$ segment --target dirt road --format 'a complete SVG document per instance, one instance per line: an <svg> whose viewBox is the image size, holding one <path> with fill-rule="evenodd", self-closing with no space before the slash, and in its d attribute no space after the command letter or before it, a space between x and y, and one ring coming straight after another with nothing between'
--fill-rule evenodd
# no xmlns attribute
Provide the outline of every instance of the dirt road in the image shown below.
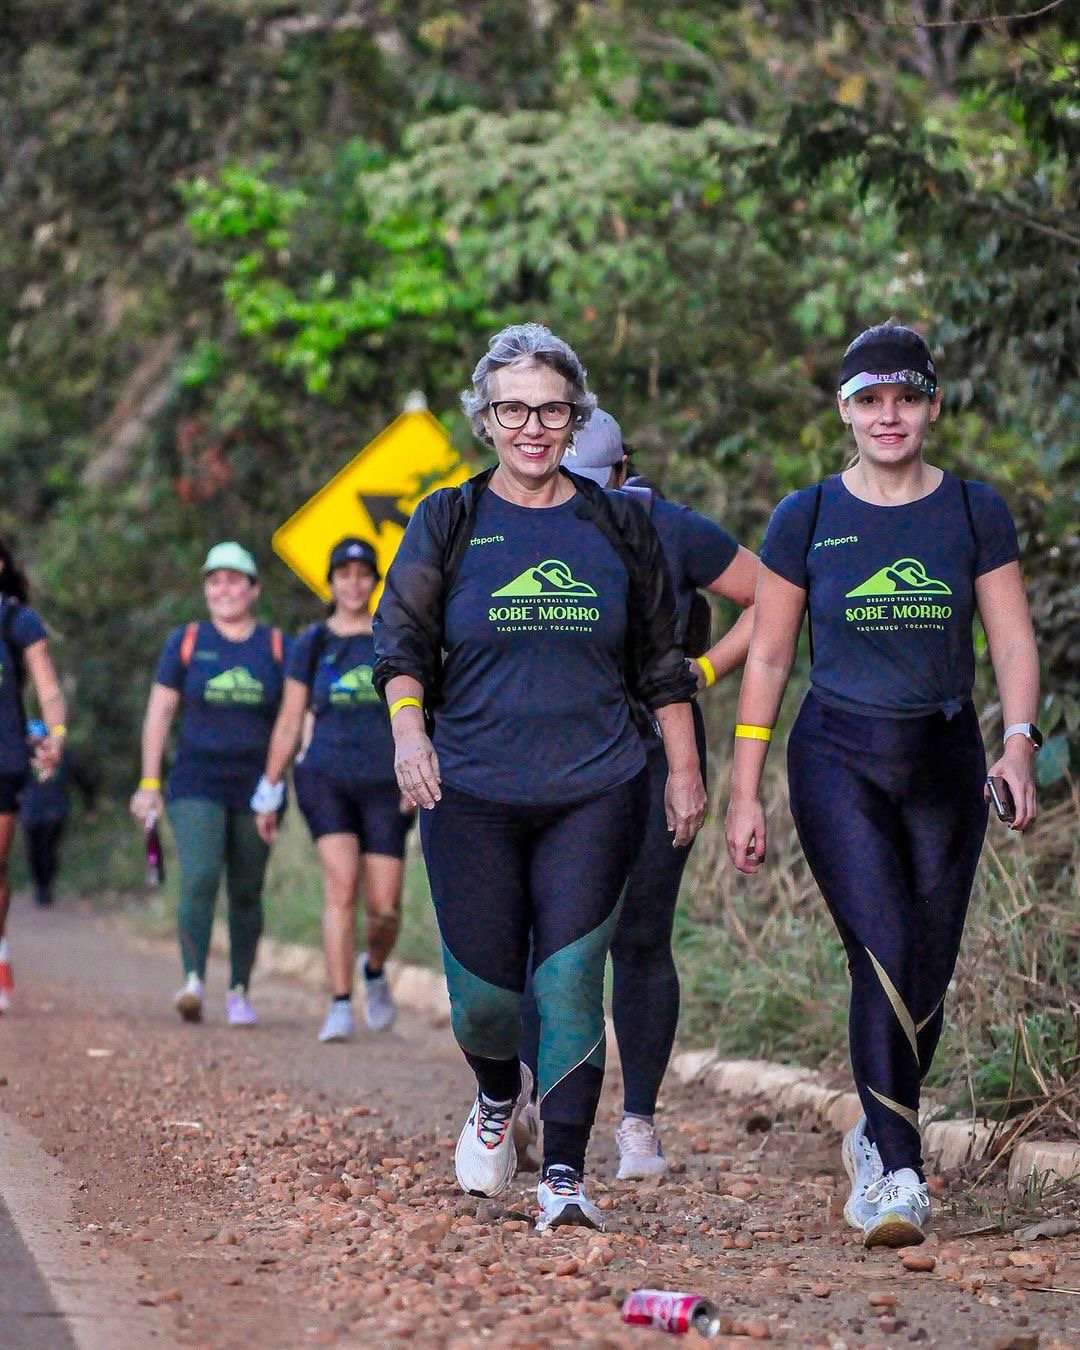
<svg viewBox="0 0 1080 1350"><path fill-rule="evenodd" d="M224 971L213 969L207 1023L182 1026L169 1005L178 974L172 957L126 942L115 923L64 907L41 914L22 904L12 916L18 998L0 1025L0 1196L19 1191L18 1229L51 1227L52 1261L42 1259L42 1237L28 1247L0 1210L0 1327L22 1326L23 1341L0 1334L0 1344L44 1348L97 1344L214 1347L370 1346L395 1340L435 1346L660 1346L660 1334L622 1327L615 1304L620 1290L644 1286L695 1289L721 1305L725 1339L834 1348L903 1344L1051 1349L1080 1343L1080 1242L1072 1238L1020 1248L1008 1235L957 1236L981 1224L971 1209L940 1213L936 1236L917 1253L932 1270L909 1271L895 1252L866 1253L839 1216L844 1193L838 1139L803 1119L774 1120L763 1102L725 1103L689 1089L671 1088L663 1101L663 1130L673 1174L659 1184L640 1186L612 1181L617 1074L612 1074L590 1160L593 1190L611 1220L606 1235L567 1229L539 1238L531 1229L534 1178L520 1177L508 1195L490 1203L461 1196L453 1180L452 1147L469 1102L470 1083L448 1033L405 1014L391 1034L324 1048L314 1041L322 1002L285 981L257 981L253 995L264 1021L251 1033L223 1026Z"/></svg>

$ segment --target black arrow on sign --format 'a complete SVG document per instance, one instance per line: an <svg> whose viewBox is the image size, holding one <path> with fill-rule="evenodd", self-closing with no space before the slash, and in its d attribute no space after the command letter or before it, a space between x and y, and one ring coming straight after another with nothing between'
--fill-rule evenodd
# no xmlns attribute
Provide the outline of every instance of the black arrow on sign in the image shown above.
<svg viewBox="0 0 1080 1350"><path fill-rule="evenodd" d="M384 495L370 495L358 492L357 499L369 516L376 531L380 531L384 523L395 523L403 529L407 526L409 517L401 512L395 497Z"/></svg>

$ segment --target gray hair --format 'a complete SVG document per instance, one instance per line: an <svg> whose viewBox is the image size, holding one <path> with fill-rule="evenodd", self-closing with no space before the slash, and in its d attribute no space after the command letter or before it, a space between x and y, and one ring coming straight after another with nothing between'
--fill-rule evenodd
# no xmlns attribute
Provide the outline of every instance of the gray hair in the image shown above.
<svg viewBox="0 0 1080 1350"><path fill-rule="evenodd" d="M572 425L577 431L585 426L597 404L597 397L588 390L586 369L570 345L537 322L507 326L491 338L487 352L476 365L472 375L472 389L462 392L461 403L476 437L488 443L492 441L481 416L490 404L490 379L495 372L506 367L533 362L547 366L565 378L569 385L568 399L578 407Z"/></svg>

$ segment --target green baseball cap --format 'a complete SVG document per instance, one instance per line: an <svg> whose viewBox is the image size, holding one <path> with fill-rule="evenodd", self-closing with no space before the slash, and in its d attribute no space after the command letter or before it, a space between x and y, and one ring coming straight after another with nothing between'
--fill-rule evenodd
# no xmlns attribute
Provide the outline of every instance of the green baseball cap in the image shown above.
<svg viewBox="0 0 1080 1350"><path fill-rule="evenodd" d="M203 575L219 569L227 569L243 573L253 580L258 580L258 570L256 562L251 553L237 542L227 541L216 544L210 549L202 568Z"/></svg>

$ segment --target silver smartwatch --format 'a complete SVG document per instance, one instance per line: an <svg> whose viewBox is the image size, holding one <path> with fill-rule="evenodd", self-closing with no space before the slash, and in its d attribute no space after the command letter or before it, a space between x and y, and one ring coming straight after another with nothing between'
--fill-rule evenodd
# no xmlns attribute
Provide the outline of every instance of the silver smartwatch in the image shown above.
<svg viewBox="0 0 1080 1350"><path fill-rule="evenodd" d="M1003 746L1012 735L1022 735L1029 739L1036 754L1043 745L1043 737L1037 726L1030 721L1012 724L1006 728L1003 734Z"/></svg>

